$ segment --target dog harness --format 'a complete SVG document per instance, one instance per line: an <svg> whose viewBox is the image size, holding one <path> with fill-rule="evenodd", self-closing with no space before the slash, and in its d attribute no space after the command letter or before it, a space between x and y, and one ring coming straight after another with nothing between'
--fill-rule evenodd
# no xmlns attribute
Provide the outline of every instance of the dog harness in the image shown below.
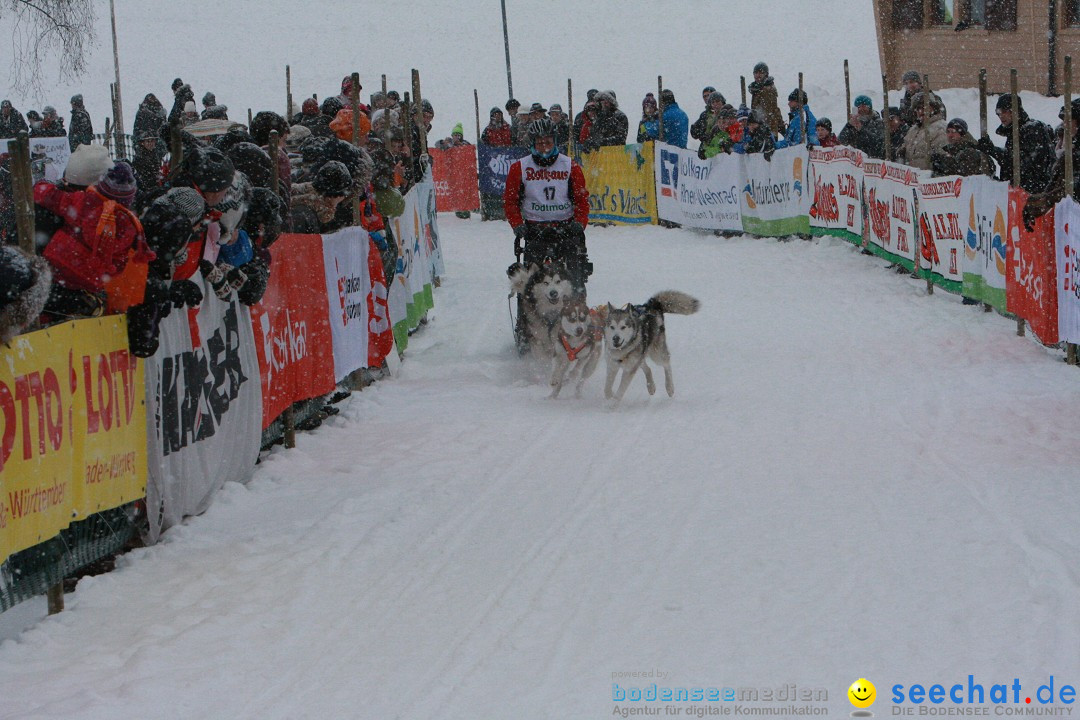
<svg viewBox="0 0 1080 720"><path fill-rule="evenodd" d="M590 338L587 335L583 340L582 344L578 347L574 348L570 345L568 336L564 333L560 332L559 336L563 347L566 352L568 360L571 362L575 361L579 353L581 353L589 343Z"/></svg>

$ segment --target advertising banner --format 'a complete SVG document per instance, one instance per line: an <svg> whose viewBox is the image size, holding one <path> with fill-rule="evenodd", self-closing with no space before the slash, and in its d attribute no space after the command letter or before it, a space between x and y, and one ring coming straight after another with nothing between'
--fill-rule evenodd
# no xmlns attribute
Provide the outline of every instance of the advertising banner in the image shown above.
<svg viewBox="0 0 1080 720"><path fill-rule="evenodd" d="M325 307L328 311L334 363L333 373L336 381L341 380L356 369L380 365L387 352L385 345L390 333L389 311L386 301L385 280L377 253L372 252L369 234L362 227L349 227L322 238L322 262L325 274Z"/></svg>
<svg viewBox="0 0 1080 720"><path fill-rule="evenodd" d="M715 230L742 231L739 190L745 185L743 164L740 156L721 154L707 160L699 159L696 152L658 142L655 149L656 198L658 218L688 227Z"/></svg>
<svg viewBox="0 0 1080 720"><path fill-rule="evenodd" d="M966 211L962 198L962 190L965 178L955 176L945 176L924 181L919 184L920 274L950 292L960 293L963 280L961 261L962 248L966 242L961 223Z"/></svg>
<svg viewBox="0 0 1080 720"><path fill-rule="evenodd" d="M432 286L433 278L432 246L427 235L428 229L434 227L433 213L424 188L417 184L405 196L406 207L402 215L392 219L394 239L398 244L399 255L396 274L388 293L389 316L395 342L400 352L406 348L410 331L418 327L426 312L434 306Z"/></svg>
<svg viewBox="0 0 1080 720"><path fill-rule="evenodd" d="M864 196L866 200L869 226L869 249L876 254L909 270L914 269L916 231L915 204L919 181L917 170L900 164L867 158L864 162Z"/></svg>
<svg viewBox="0 0 1080 720"><path fill-rule="evenodd" d="M478 146L478 165L479 191L484 194L502 196L505 189L505 180L511 166L518 160L530 154L528 148L520 147L496 147L482 144Z"/></svg>
<svg viewBox="0 0 1080 720"><path fill-rule="evenodd" d="M1008 212L1008 184L985 176L971 176L964 178L961 200L961 208L966 218L964 252L962 260L963 284L962 295L988 304L1001 311L1006 311L1007 216Z"/></svg>
<svg viewBox="0 0 1080 720"><path fill-rule="evenodd" d="M1008 311L1027 321L1033 333L1045 344L1052 345L1058 343L1058 324L1056 255L1054 238L1055 226L1055 211L1050 212L1037 219L1034 232L1027 231L1022 221L1022 211L1029 194L1020 188L1010 187L1008 216L1009 238L1006 274L1006 290Z"/></svg>
<svg viewBox="0 0 1080 720"><path fill-rule="evenodd" d="M768 161L763 154L743 155L746 177L742 193L741 208L743 231L760 236L781 236L795 234L810 234L809 218L810 200L807 191L808 153L806 148L801 146L777 150Z"/></svg>
<svg viewBox="0 0 1080 720"><path fill-rule="evenodd" d="M601 222L636 225L656 223L656 186L654 176L653 143L603 147L581 156L581 164L590 196L590 222Z"/></svg>
<svg viewBox="0 0 1080 720"><path fill-rule="evenodd" d="M147 432L143 364L129 352L125 317L113 316L66 323L17 337L9 347L0 345L0 560L52 537L75 521L144 497L147 472Z"/></svg>
<svg viewBox="0 0 1080 720"><path fill-rule="evenodd" d="M324 349L332 344L326 287L321 282L311 283L312 278L322 278L325 274L321 236L315 235L295 235L283 234L275 242L269 281L261 301L250 310L259 364L262 389L262 428L266 428L292 403L333 392L335 380L334 366Z"/></svg>
<svg viewBox="0 0 1080 720"><path fill-rule="evenodd" d="M456 147L441 149L433 148L429 150L432 160L432 168L438 208L441 212L472 211L479 209L477 157L477 147L472 145L463 145Z"/></svg>
<svg viewBox="0 0 1080 720"><path fill-rule="evenodd" d="M1062 341L1076 344L1080 342L1080 205L1070 197L1065 197L1055 208L1055 237L1057 264L1057 275L1059 336Z"/></svg>
<svg viewBox="0 0 1080 720"><path fill-rule="evenodd" d="M862 198L864 153L851 147L838 146L830 148L813 148L809 152L811 182L813 189L813 199L809 211L811 231L814 235L829 235L839 237L855 244L861 244L863 239L863 202Z"/></svg>
<svg viewBox="0 0 1080 720"><path fill-rule="evenodd" d="M262 402L258 360L249 310L232 294L223 302L205 283L198 272L190 279L199 285L204 299L199 307L175 310L161 322L158 352L146 361L146 392L149 423L147 501L150 541L155 543L161 531L208 509L213 497L226 481L246 481L253 471L261 444Z"/></svg>

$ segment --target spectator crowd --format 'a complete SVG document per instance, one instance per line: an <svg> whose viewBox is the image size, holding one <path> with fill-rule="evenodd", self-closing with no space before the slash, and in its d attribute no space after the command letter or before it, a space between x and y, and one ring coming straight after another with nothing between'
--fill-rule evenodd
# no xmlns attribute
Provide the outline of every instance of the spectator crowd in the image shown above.
<svg viewBox="0 0 1080 720"><path fill-rule="evenodd" d="M352 224L363 226L389 280L397 267L396 249L387 220L403 212L405 193L426 171L426 133L431 133L435 110L427 100L407 107L398 91L375 92L364 105L350 75L325 99L306 98L292 118L262 110L246 125L230 118L228 107L207 91L197 109L194 90L179 77L172 82L170 110L152 92L143 98L133 125L134 151L130 160L111 160L107 148L94 144L93 127L80 95L72 96L69 127L51 105L22 115L8 99L0 103L0 136L67 137L73 154L59 183L39 182L33 187L38 246L33 256L18 249L9 156L0 153L0 340L6 341L32 323L126 312L131 349L144 358L156 351L159 321L176 308L199 305L203 296L192 278L199 272L214 293L252 305L260 300L269 276L272 245L281 232L327 233ZM587 154L604 147L659 140L684 149L692 137L703 160L722 153L771 155L777 148L851 146L872 158L887 159L940 175L985 175L1012 182L1013 125L1018 125L1020 160L1018 184L1032 196L1023 212L1028 224L1071 191L1080 192L1080 99L1067 108L1073 120L1073 137L1027 114L1019 97L999 96L995 108L1004 149L985 136L974 139L964 118L950 117L940 97L924 87L918 71L905 72L899 105L878 110L868 96L857 95L838 134L829 118L814 116L809 95L796 87L787 96L787 113L780 110L778 89L766 63L758 62L747 88L751 105L734 106L712 85L701 89L702 109L692 124L670 89L645 93L634 135L614 91L590 89L583 109L571 118L559 104L531 103L527 108L514 98L491 110L479 143L493 147L529 146L527 127L533 120L550 119L559 148ZM468 144L460 123L433 146L444 149ZM501 199L484 198L485 218L496 216ZM1065 179L1063 157L1072 152L1074 177Z"/></svg>

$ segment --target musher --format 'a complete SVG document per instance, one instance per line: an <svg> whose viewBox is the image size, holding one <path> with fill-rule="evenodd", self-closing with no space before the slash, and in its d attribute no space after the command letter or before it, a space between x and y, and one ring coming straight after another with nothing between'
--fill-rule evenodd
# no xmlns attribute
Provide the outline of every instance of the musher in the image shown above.
<svg viewBox="0 0 1080 720"><path fill-rule="evenodd" d="M507 176L504 197L505 215L515 234L515 256L520 261L523 255L525 266L534 263L539 266L548 258L564 266L575 291L584 295L586 281L594 269L588 259L584 229L589 219L589 196L581 166L559 151L556 142L554 125L549 118L532 121L528 127L531 155L512 164Z"/></svg>

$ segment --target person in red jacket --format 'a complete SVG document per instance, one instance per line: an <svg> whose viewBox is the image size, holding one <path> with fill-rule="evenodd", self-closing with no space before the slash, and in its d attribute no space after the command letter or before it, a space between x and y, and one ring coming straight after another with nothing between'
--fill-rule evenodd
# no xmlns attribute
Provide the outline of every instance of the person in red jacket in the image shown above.
<svg viewBox="0 0 1080 720"><path fill-rule="evenodd" d="M589 219L589 196L581 167L569 157L559 152L556 142L554 125L549 118L533 121L528 127L531 154L513 164L507 176L504 194L504 211L515 235L515 254L519 259L524 255L524 262L540 264L548 258L563 264L576 291L584 295L586 280L592 272L592 266L588 259L584 229Z"/></svg>
<svg viewBox="0 0 1080 720"><path fill-rule="evenodd" d="M493 107L490 112L490 121L488 126L484 130L481 136L481 143L486 145L493 146L507 147L512 145L512 136L510 124L505 122L504 118L503 111L497 107Z"/></svg>
<svg viewBox="0 0 1080 720"><path fill-rule="evenodd" d="M54 295L69 293L89 302L86 308L81 308L81 302L70 304L69 311L64 311L65 302L55 303L53 297L45 310L59 316L100 315L104 308L106 284L121 273L129 261L147 263L155 257L146 243L142 227L136 215L129 209L137 191L134 174L127 162L119 161L98 182L84 190L66 191L48 182L38 182L34 188L35 203L61 217L65 223L54 233L43 254L54 270ZM102 305L96 308L90 298L97 298Z"/></svg>

